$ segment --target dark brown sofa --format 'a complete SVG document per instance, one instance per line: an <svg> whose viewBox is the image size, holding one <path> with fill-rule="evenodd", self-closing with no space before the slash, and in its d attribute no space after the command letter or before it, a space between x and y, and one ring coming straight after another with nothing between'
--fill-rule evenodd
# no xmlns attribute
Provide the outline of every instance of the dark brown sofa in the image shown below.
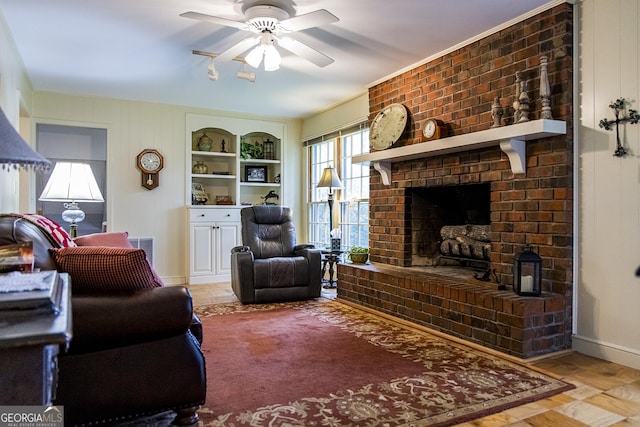
<svg viewBox="0 0 640 427"><path fill-rule="evenodd" d="M73 290L73 275L71 275L73 336L68 351L61 354L58 360L59 368L57 394L54 403L65 407L65 425L114 424L129 419L172 410L177 413L173 424L188 425L198 422L197 408L204 403L206 388L205 361L200 348L202 330L198 319L194 316L191 295L186 287L171 286L127 292L96 294L82 294ZM0 245L33 241L36 268L55 270L56 266L49 254L49 249L58 246L55 240L35 224L10 214L0 214Z"/></svg>

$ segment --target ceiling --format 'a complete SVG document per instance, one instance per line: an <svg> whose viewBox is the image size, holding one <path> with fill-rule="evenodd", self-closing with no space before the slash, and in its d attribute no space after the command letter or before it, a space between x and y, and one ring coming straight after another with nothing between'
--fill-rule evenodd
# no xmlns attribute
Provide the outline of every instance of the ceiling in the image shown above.
<svg viewBox="0 0 640 427"><path fill-rule="evenodd" d="M243 0L0 0L0 9L6 20L35 90L126 99L280 117L298 118L309 116L362 93L374 82L548 3L546 0ZM249 33L225 26L179 17L182 12L194 11L243 22L243 8L254 4L268 4L281 7L295 16L324 8L339 18L338 22L293 33L295 38L336 60L322 69L280 48L282 67L276 71L255 70L257 77L254 83L235 77L242 64L234 60L216 63L220 77L216 82L207 78L208 57L191 54L194 49L218 54L245 37Z"/></svg>

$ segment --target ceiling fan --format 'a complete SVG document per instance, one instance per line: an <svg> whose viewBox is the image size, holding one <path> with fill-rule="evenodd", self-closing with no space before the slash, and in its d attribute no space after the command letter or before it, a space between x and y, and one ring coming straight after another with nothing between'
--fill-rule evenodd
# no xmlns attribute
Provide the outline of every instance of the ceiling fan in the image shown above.
<svg viewBox="0 0 640 427"><path fill-rule="evenodd" d="M332 63L333 59L313 48L289 36L290 33L339 21L339 19L328 11L323 9L292 17L282 8L271 5L253 5L244 11L244 21L242 22L191 11L180 14L180 16L235 28L255 34L245 39L216 56L221 60L232 59L253 47L244 60L253 67L258 68L264 57L265 70L270 71L279 69L281 57L275 47L277 45L303 58L320 67L324 67Z"/></svg>

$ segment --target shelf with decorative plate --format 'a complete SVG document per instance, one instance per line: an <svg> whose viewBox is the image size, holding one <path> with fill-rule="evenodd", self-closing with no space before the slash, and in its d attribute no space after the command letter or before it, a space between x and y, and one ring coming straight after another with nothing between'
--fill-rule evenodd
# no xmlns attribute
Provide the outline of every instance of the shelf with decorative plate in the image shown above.
<svg viewBox="0 0 640 427"><path fill-rule="evenodd" d="M391 163L411 160L495 146L499 146L508 156L513 174L524 174L526 170L526 142L558 135L566 135L566 122L557 120L541 119L532 121L465 134L388 149L355 156L353 158L353 163L369 163L381 174L383 185L391 185Z"/></svg>

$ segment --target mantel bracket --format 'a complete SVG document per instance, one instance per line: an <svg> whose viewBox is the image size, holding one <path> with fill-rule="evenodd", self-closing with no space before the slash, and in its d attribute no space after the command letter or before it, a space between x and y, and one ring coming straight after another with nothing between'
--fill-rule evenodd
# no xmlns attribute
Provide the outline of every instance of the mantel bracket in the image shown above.
<svg viewBox="0 0 640 427"><path fill-rule="evenodd" d="M386 162L377 161L372 163L374 169L380 173L383 185L388 186L391 184L391 162Z"/></svg>
<svg viewBox="0 0 640 427"><path fill-rule="evenodd" d="M500 141L500 149L508 156L510 163L512 172L515 174L526 174L526 143L524 139L511 138L513 139L504 140Z"/></svg>

